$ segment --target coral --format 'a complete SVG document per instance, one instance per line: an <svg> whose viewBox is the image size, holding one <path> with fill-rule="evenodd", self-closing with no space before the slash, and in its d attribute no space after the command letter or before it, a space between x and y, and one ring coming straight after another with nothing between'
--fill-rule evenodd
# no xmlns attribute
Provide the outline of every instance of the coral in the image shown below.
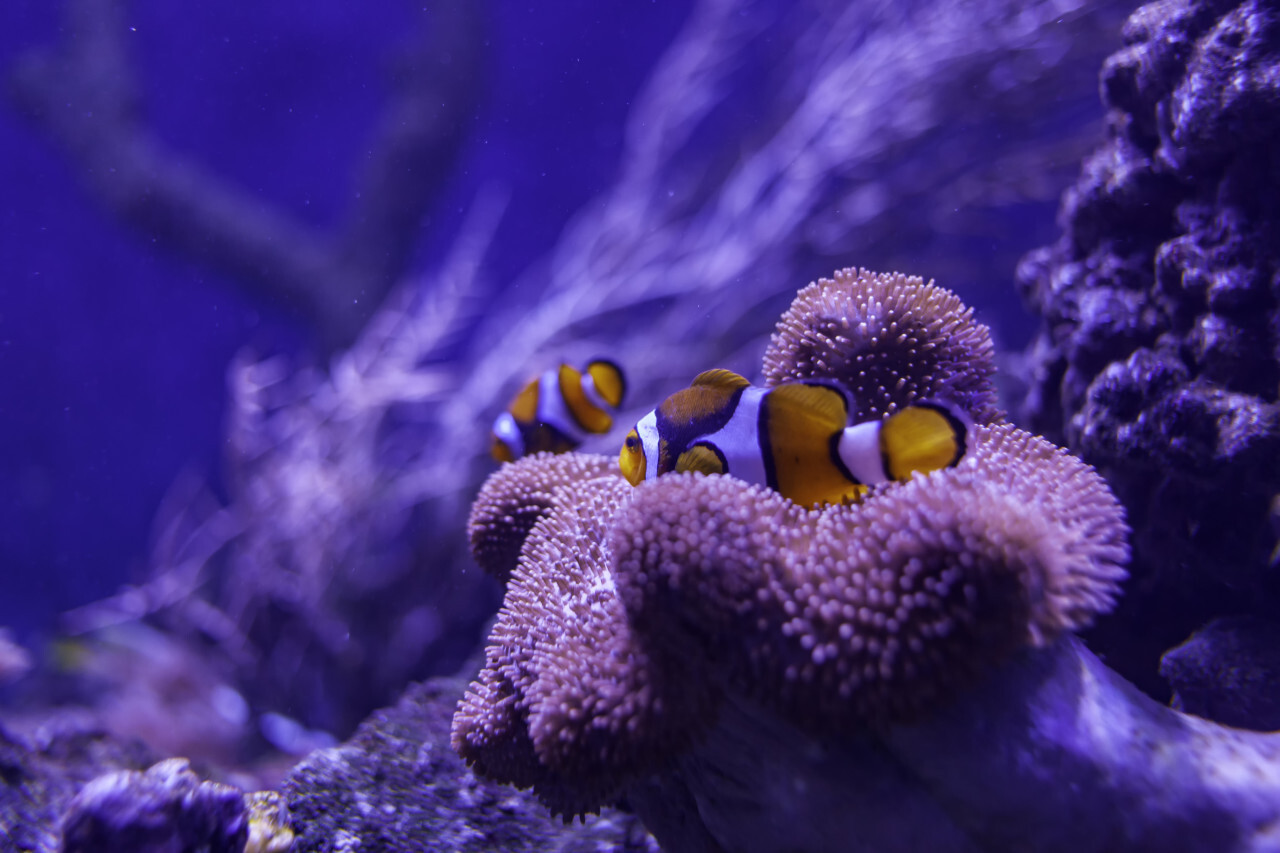
<svg viewBox="0 0 1280 853"><path fill-rule="evenodd" d="M615 460L584 454L545 455L538 464L516 467L504 466L487 480L473 505L468 522L468 533L472 555L482 568L505 583L516 566L522 547L530 531L554 506L553 494L558 487L615 473L617 468Z"/></svg>
<svg viewBox="0 0 1280 853"><path fill-rule="evenodd" d="M283 796L276 792L261 791L246 795L246 807L248 811L248 834L243 853L288 853L292 850L295 837L292 828L291 816Z"/></svg>
<svg viewBox="0 0 1280 853"><path fill-rule="evenodd" d="M185 759L174 758L157 763L144 772L120 771L101 776L86 784L72 800L63 819L62 853L167 853L178 850L201 850L210 853L241 853L248 837L248 818L242 792L229 786L199 780Z"/></svg>
<svg viewBox="0 0 1280 853"><path fill-rule="evenodd" d="M775 494L747 489L732 479L681 478L641 492L614 525L614 579L634 630L644 635L641 645L670 662L701 648L737 689L810 727L837 730L856 721L911 718L1026 643L1042 645L1064 631L1079 629L1113 605L1127 556L1122 513L1101 480L1078 460L1013 427L979 428L964 463L878 492L859 505L806 514Z"/></svg>
<svg viewBox="0 0 1280 853"><path fill-rule="evenodd" d="M835 272L834 281L823 279L803 289L780 322L764 358L763 374L768 385L817 378L831 378L852 391L854 421L884 417L904 400L947 398L984 424L1000 417L990 379L995 371L993 344L987 327L977 322L956 295L916 277L849 269ZM860 318L857 327L849 324L848 317Z"/></svg>
<svg viewBox="0 0 1280 853"><path fill-rule="evenodd" d="M81 786L102 775L121 770L140 770L157 759L138 742L115 738L81 714L56 713L45 718L34 731L26 733L0 725L0 837L7 850L54 853L60 849L62 817Z"/></svg>
<svg viewBox="0 0 1280 853"><path fill-rule="evenodd" d="M317 751L292 770L283 787L295 835L292 853L318 853L341 850L393 853L425 850L582 853L615 849L624 853L657 853L657 847L634 816L610 810L578 827L567 827L549 818L533 797L474 776L449 747L450 717L466 683L457 679L437 679L409 688L395 706L375 712L343 746Z"/></svg>
<svg viewBox="0 0 1280 853"><path fill-rule="evenodd" d="M511 539L527 533L480 675L455 714L453 745L481 774L534 789L555 813L577 815L617 799L648 775L668 772L718 724L721 707L744 699L802 731L844 737L927 716L1024 646L1043 646L1113 606L1127 556L1122 510L1094 471L1060 450L1005 423L975 427L969 451L957 466L874 489L862 503L807 511L772 491L727 477L674 474L632 488L602 460L537 457L507 466L479 496L472 516L508 525ZM945 387L976 407L991 406L987 337L952 294L917 279L846 270L801 290L766 359L771 378L865 381L881 391L885 412ZM948 377L922 378L916 358L922 351ZM851 285L874 288L874 298L850 297ZM873 364L864 374L830 365ZM884 318L886 333L859 334ZM512 542L486 528L485 541Z"/></svg>
<svg viewBox="0 0 1280 853"><path fill-rule="evenodd" d="M1132 678L1154 672L1154 656L1211 617L1235 610L1274 611L1278 601L1270 567L1278 540L1268 510L1280 487L1280 188L1275 132L1280 126L1280 13L1269 3L1176 1L1151 4L1135 12L1124 29L1126 44L1102 69L1102 94L1108 110L1108 139L1085 163L1079 181L1062 199L1062 238L1025 258L1018 273L1023 293L1044 322L1031 352L1032 385L1026 413L1031 424L1103 469L1129 509L1135 530L1134 592L1100 642Z"/></svg>
<svg viewBox="0 0 1280 853"><path fill-rule="evenodd" d="M671 475L633 490L616 472L602 475L586 460L576 468L582 479L552 492L555 505L531 530L488 648L487 665L455 716L455 747L483 774L534 788L555 811L571 814L598 808L648 772L662 769L711 726L726 687L807 730L848 732L862 725L915 718L1027 643L1044 644L1111 606L1126 554L1119 508L1098 478L1077 460L1010 426L979 428L971 453L961 465L875 492L862 504L808 512L770 491L729 478ZM558 459L542 457L509 465L503 477L524 479L534 497ZM478 499L477 512L493 513L485 498L512 493L508 485Z"/></svg>

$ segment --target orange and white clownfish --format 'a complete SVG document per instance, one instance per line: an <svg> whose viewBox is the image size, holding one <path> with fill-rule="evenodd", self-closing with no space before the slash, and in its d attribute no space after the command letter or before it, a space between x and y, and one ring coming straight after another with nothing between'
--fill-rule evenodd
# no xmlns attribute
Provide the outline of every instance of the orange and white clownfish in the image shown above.
<svg viewBox="0 0 1280 853"><path fill-rule="evenodd" d="M495 419L492 431L492 454L498 461L509 462L528 454L543 451L562 453L575 449L591 434L604 434L612 428L614 414L620 406L625 392L625 377L620 367L612 361L597 359L588 363L582 372L564 363L547 370L526 385L515 397L506 410Z"/></svg>
<svg viewBox="0 0 1280 853"><path fill-rule="evenodd" d="M964 414L948 405L932 402L909 405L885 419L848 425L848 400L834 387L818 384L786 384L768 389L752 386L745 378L728 370L718 369L699 374L688 388L674 394L640 420L625 439L620 455L621 474L633 485L675 471L729 474L750 483L764 484L797 503L811 507L859 500L871 485L951 466L964 456L969 428Z"/></svg>

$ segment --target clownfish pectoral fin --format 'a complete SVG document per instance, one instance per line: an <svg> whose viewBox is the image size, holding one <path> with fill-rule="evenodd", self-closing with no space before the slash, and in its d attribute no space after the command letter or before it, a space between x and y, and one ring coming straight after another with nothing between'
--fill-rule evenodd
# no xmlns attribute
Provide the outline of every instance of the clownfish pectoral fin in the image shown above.
<svg viewBox="0 0 1280 853"><path fill-rule="evenodd" d="M606 359L595 359L588 363L584 371L591 379L597 392L602 400L614 409L619 408L625 395L626 387L625 375L619 365Z"/></svg>
<svg viewBox="0 0 1280 853"><path fill-rule="evenodd" d="M786 384L773 388L769 395L769 405L772 413L786 412L788 416L801 418L813 425L814 429L825 437L845 428L848 418L848 401L842 393L828 385Z"/></svg>
<svg viewBox="0 0 1280 853"><path fill-rule="evenodd" d="M709 444L696 444L681 454L676 461L675 472L691 471L706 474L723 474L727 472L727 463L721 453Z"/></svg>
<svg viewBox="0 0 1280 853"><path fill-rule="evenodd" d="M879 438L887 475L894 480L905 480L914 472L928 472L952 466L959 462L965 453L968 428L964 416L950 406L932 403L922 403L908 406L886 419L881 426Z"/></svg>
<svg viewBox="0 0 1280 853"><path fill-rule="evenodd" d="M747 379L732 371L720 368L705 371L697 375L692 382L690 386L710 386L728 389L735 389L748 387L750 383Z"/></svg>

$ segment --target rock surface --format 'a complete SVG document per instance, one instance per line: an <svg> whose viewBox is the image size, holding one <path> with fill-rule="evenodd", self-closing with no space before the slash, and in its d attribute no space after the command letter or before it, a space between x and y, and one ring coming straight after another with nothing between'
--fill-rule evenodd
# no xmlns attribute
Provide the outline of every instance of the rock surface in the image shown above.
<svg viewBox="0 0 1280 853"><path fill-rule="evenodd" d="M1032 384L1024 415L1034 429L1060 441L1100 468L1126 505L1134 532L1135 559L1125 604L1094 639L1112 664L1151 692L1160 694L1155 658L1209 619L1260 601L1277 604L1277 587L1270 577L1277 534L1269 510L1280 485L1280 151L1274 143L1280 124L1280 11L1258 0L1172 0L1139 8L1124 28L1126 46L1105 63L1101 83L1110 126L1107 140L1085 163L1078 184L1065 195L1060 216L1064 232L1058 242L1025 257L1018 274L1021 291L1044 322L1031 351Z"/></svg>
<svg viewBox="0 0 1280 853"><path fill-rule="evenodd" d="M1161 660L1160 674L1169 682L1174 692L1172 707L1226 725L1260 731L1280 731L1280 624L1255 617L1244 616L1215 620L1194 634L1184 643L1166 653Z"/></svg>
<svg viewBox="0 0 1280 853"><path fill-rule="evenodd" d="M657 846L634 817L611 809L576 826L554 820L532 794L475 778L450 747L451 718L466 682L439 678L410 688L395 706L374 713L343 746L316 751L293 770L283 786L297 835L292 853L450 851L559 851L563 853L590 853L601 850L657 853Z"/></svg>

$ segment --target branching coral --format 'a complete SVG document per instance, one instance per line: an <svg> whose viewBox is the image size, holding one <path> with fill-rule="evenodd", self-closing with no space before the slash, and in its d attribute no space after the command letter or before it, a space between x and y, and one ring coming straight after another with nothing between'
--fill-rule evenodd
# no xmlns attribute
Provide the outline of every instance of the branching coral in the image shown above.
<svg viewBox="0 0 1280 853"><path fill-rule="evenodd" d="M480 676L454 716L454 747L482 773L534 789L555 812L579 815L625 794L661 827L670 817L657 788L689 780L687 760L723 735L723 726L747 706L806 737L853 741L936 716L940 708L982 683L999 664L1028 646L1044 647L1112 606L1128 555L1122 511L1097 474L1077 459L1005 423L976 427L969 452L958 466L877 488L861 504L805 510L769 490L727 477L670 474L632 489L601 460L537 457L511 465L481 492L472 517L486 519L484 542L528 532ZM772 375L794 379L833 377L826 364L876 364L887 407L909 404L920 390L965 386L968 403L990 404L980 333L951 294L916 279L844 271L805 290L781 325L771 362ZM937 353L968 346L976 361L937 359L929 363L950 374L913 383L916 352ZM824 341L832 357L779 354L789 340ZM859 334L880 319L885 306L903 306L894 321L903 334Z"/></svg>

